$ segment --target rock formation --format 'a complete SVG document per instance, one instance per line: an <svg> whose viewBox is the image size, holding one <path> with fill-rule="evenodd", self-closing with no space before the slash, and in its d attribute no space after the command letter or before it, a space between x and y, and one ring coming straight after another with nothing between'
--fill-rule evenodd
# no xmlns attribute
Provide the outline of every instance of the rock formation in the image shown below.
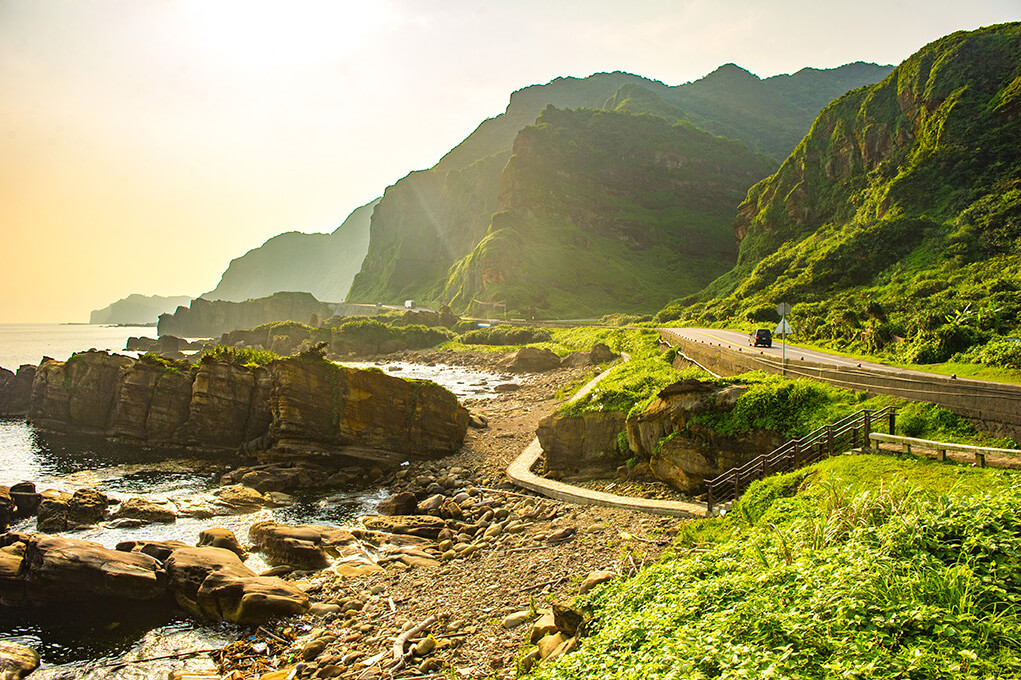
<svg viewBox="0 0 1021 680"><path fill-rule="evenodd" d="M577 416L564 416L552 415L542 419L539 424L536 433L544 452L546 471L575 476L581 474L597 474L612 471L623 462L618 449L618 436L625 428L626 413L618 411L592 412Z"/></svg>
<svg viewBox="0 0 1021 680"><path fill-rule="evenodd" d="M150 446L189 447L205 450L239 450L279 457L326 457L345 456L396 463L407 459L440 457L455 452L462 444L469 416L451 392L431 382L401 380L378 371L354 369L333 364L313 354L274 361L265 366L247 367L205 358L198 366L185 368L92 351L74 355L67 362L46 361L38 368L33 386L29 419L37 428L61 433L98 435L117 441Z"/></svg>
<svg viewBox="0 0 1021 680"><path fill-rule="evenodd" d="M28 411L31 394L31 388L35 375L36 367L28 364L18 367L17 374L0 366L0 417L7 416L24 416Z"/></svg>
<svg viewBox="0 0 1021 680"><path fill-rule="evenodd" d="M173 314L164 314L159 317L157 329L159 335L170 334L185 338L206 337L215 337L232 330L251 328L271 322L288 321L308 322L313 314L324 320L333 314L332 306L318 300L310 293L280 292L266 297L242 302L212 301L200 298L192 301L189 307L179 306Z"/></svg>
<svg viewBox="0 0 1021 680"><path fill-rule="evenodd" d="M652 472L661 480L680 491L689 493L702 491L704 480L771 450L783 442L783 438L775 432L756 430L738 437L720 435L711 426L693 421L696 416L732 409L747 388L742 386L720 386L696 380L681 380L661 390L657 399L644 410L627 420L627 436L630 450L640 458L648 459Z"/></svg>

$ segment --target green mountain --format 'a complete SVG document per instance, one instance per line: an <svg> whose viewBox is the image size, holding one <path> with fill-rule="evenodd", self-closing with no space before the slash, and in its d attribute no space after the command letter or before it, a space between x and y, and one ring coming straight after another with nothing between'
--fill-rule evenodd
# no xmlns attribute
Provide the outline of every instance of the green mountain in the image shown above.
<svg viewBox="0 0 1021 680"><path fill-rule="evenodd" d="M672 123L655 115L587 109L561 110L549 107L533 125L519 132L512 155L501 177L498 208L485 238L454 268L442 294L454 307L485 312L490 301L505 304L509 310L523 310L554 317L599 315L619 310L654 311L681 291L695 291L731 267L737 252L731 229L737 206L750 186L776 168L772 160L749 151L742 143L710 135L687 122ZM646 100L646 104L662 111L662 101Z"/></svg>
<svg viewBox="0 0 1021 680"><path fill-rule="evenodd" d="M330 234L289 232L271 238L262 245L231 261L216 288L202 295L206 300L222 300L238 302L265 297L280 291L306 291L318 299L338 302L344 299L368 249L370 218L379 198L372 202L354 210L342 224Z"/></svg>
<svg viewBox="0 0 1021 680"><path fill-rule="evenodd" d="M762 321L775 318L774 304L783 299L793 304L795 327L804 338L874 351L892 351L913 362L941 361L998 333L1018 332L1021 308L1021 24L1014 23L952 34L922 48L878 84L848 92L823 110L809 132L776 173L750 189L734 225L741 243L738 265L697 296L662 310L660 319L683 318L707 324L734 317Z"/></svg>
<svg viewBox="0 0 1021 680"><path fill-rule="evenodd" d="M875 82L890 72L888 67L855 64L828 71L803 70L796 74L762 80L736 67L724 67L695 83L673 87L625 73L601 73L584 79L562 78L513 93L505 113L482 123L473 133L430 170L412 173L388 189L372 219L369 251L347 298L353 302L398 302L409 298L434 302L469 301L471 290L459 291L453 286L466 275L461 260L474 252L499 219L494 214L506 210L501 193L515 138L549 106L564 109L603 109L651 114L673 123L689 119L713 133L712 123L753 149L776 150L776 159L782 158L805 132L817 111L836 94L849 87ZM518 209L548 212L541 196L533 195L540 202L533 206L515 205ZM643 306L661 298L658 291ZM735 69L745 76L733 78ZM686 101L693 107L689 116ZM732 211L736 203L725 208Z"/></svg>

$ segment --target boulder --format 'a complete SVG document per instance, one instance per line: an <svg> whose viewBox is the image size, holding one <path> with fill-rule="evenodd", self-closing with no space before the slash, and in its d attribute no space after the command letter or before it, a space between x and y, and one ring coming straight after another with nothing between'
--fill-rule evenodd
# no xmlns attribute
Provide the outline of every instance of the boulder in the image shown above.
<svg viewBox="0 0 1021 680"><path fill-rule="evenodd" d="M592 590L595 586L611 580L616 577L616 573L611 571L601 570L596 570L589 573L579 586L579 594L586 594Z"/></svg>
<svg viewBox="0 0 1021 680"><path fill-rule="evenodd" d="M451 392L429 381L408 381L378 372L335 365L312 351L251 369L206 357L195 368L92 351L74 355L65 362L45 360L35 372L28 418L37 428L70 434L92 434L128 443L225 451L254 449L278 460L329 456L395 463L410 459L438 458L458 451L468 428L468 414ZM298 487L319 480L319 474L280 470L261 470L243 482L263 490Z"/></svg>
<svg viewBox="0 0 1021 680"><path fill-rule="evenodd" d="M501 360L498 365L501 370L513 373L523 373L542 372L561 367L561 358L550 350L530 347L523 347L518 350L509 354Z"/></svg>
<svg viewBox="0 0 1021 680"><path fill-rule="evenodd" d="M397 494L381 502L377 508L378 513L384 515L408 515L416 513L418 504L415 494L405 491Z"/></svg>
<svg viewBox="0 0 1021 680"><path fill-rule="evenodd" d="M107 549L97 543L40 534L9 533L0 537L0 604L11 606L108 599L152 600L167 596L167 574L158 561L148 555Z"/></svg>
<svg viewBox="0 0 1021 680"><path fill-rule="evenodd" d="M245 566L233 551L214 547L191 547L174 550L165 563L169 581L169 587L179 605L194 614L208 618L225 620L241 624L260 624L271 618L303 613L309 609L308 596L294 585L275 577L260 577Z"/></svg>
<svg viewBox="0 0 1021 680"><path fill-rule="evenodd" d="M372 531L394 534L405 534L430 539L436 539L442 529L446 526L443 519L427 515L381 516L377 515L363 517L362 522L365 527Z"/></svg>
<svg viewBox="0 0 1021 680"><path fill-rule="evenodd" d="M552 611L556 628L567 637L572 637L576 636L584 620L582 613L569 605L562 603L554 603L552 607Z"/></svg>
<svg viewBox="0 0 1021 680"><path fill-rule="evenodd" d="M9 491L9 487L0 486L0 533L6 532L10 522L14 515L15 505Z"/></svg>
<svg viewBox="0 0 1021 680"><path fill-rule="evenodd" d="M136 519L148 523L172 523L176 521L176 513L166 504L159 504L140 498L132 497L122 503L118 509L112 515L114 519L125 518Z"/></svg>
<svg viewBox="0 0 1021 680"><path fill-rule="evenodd" d="M582 473L597 475L614 470L627 458L618 449L620 433L625 430L626 413L621 411L601 411L586 413L580 416L568 416L550 415L540 420L536 433L543 450L547 470L571 475Z"/></svg>
<svg viewBox="0 0 1021 680"><path fill-rule="evenodd" d="M20 482L10 486L9 493L14 504L14 518L23 518L35 515L41 500L41 495L36 490L35 484L31 482Z"/></svg>
<svg viewBox="0 0 1021 680"><path fill-rule="evenodd" d="M40 665L40 656L36 651L28 647L11 642L0 641L0 680L20 680L34 671Z"/></svg>
<svg viewBox="0 0 1021 680"><path fill-rule="evenodd" d="M93 525L107 518L107 510L112 500L100 492L87 488L76 490L73 494L52 490L44 492L37 512L37 530L48 533L66 531L81 527Z"/></svg>
<svg viewBox="0 0 1021 680"><path fill-rule="evenodd" d="M272 564L284 564L303 569L321 569L330 565L332 558L369 558L351 532L338 528L313 525L299 525L295 526L280 524L270 521L264 521L253 524L248 531L253 550L264 553Z"/></svg>
<svg viewBox="0 0 1021 680"><path fill-rule="evenodd" d="M615 353L605 344L597 342L593 346L591 350L576 352L564 357L561 362L561 366L576 367L584 367L606 363L616 359L620 356Z"/></svg>
<svg viewBox="0 0 1021 680"><path fill-rule="evenodd" d="M32 387L37 367L25 364L19 367L15 373L0 366L0 417L23 416L27 414L29 409Z"/></svg>
<svg viewBox="0 0 1021 680"><path fill-rule="evenodd" d="M248 554L240 544L235 535L232 531L226 528L218 527L203 529L200 533L199 538L198 547L215 547L229 550L237 555L243 561L247 558Z"/></svg>

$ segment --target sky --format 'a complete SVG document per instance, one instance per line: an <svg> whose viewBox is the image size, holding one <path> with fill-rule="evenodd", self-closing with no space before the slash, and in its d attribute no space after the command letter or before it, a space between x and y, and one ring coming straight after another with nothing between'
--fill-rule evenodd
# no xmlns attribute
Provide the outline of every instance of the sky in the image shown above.
<svg viewBox="0 0 1021 680"><path fill-rule="evenodd" d="M512 91L559 77L623 70L674 85L696 80L731 61L762 77L859 61L895 65L926 44L950 32L1021 19L1018 0L861 0L853 3L822 0L507 0L287 0L0 0L0 323L86 322L90 313L132 293L195 296L214 288L230 261L283 231L330 232L355 208L370 201L410 171L430 167L488 117L502 113Z"/></svg>

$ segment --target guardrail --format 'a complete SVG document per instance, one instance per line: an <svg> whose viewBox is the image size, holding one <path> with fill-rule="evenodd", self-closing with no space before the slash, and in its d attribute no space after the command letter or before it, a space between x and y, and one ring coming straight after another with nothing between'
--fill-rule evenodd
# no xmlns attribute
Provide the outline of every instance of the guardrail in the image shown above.
<svg viewBox="0 0 1021 680"><path fill-rule="evenodd" d="M775 474L788 471L811 464L836 453L862 446L869 446L873 428L886 420L891 434L895 431L896 407L888 406L877 410L863 409L836 422L822 426L804 437L791 440L769 453L761 455L741 466L733 468L710 480L706 480L707 490L706 496L707 516L711 515L714 505L736 499L754 481Z"/></svg>
<svg viewBox="0 0 1021 680"><path fill-rule="evenodd" d="M870 443L874 441L877 452L881 441L903 444L903 453L910 454L912 445L937 451L938 460L945 461L947 457L947 451L955 451L974 454L976 464L980 467L985 467L985 454L995 454L1011 456L1016 458L1021 456L1021 450L995 448L935 441L873 432L869 434Z"/></svg>

